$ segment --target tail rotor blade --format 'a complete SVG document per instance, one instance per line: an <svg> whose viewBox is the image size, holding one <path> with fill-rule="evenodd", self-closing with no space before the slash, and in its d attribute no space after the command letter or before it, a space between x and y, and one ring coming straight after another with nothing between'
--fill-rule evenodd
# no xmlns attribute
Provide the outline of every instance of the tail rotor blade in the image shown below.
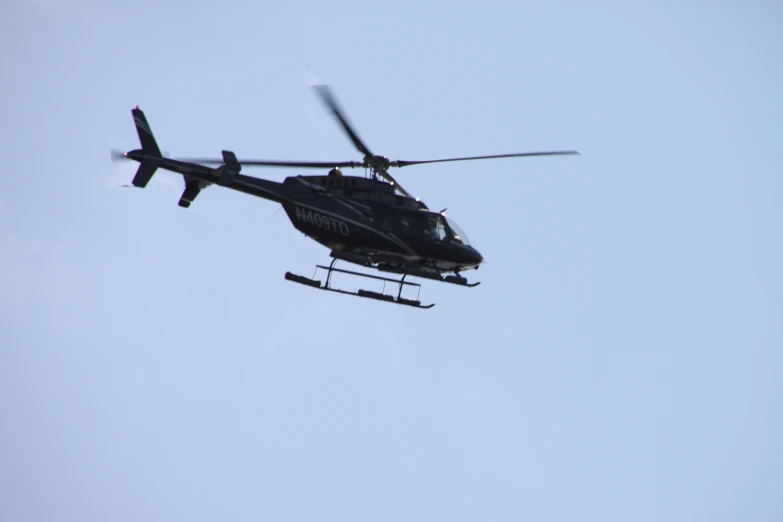
<svg viewBox="0 0 783 522"><path fill-rule="evenodd" d="M115 149L111 149L111 159L114 163L122 161L128 161L131 159L127 157L126 152Z"/></svg>

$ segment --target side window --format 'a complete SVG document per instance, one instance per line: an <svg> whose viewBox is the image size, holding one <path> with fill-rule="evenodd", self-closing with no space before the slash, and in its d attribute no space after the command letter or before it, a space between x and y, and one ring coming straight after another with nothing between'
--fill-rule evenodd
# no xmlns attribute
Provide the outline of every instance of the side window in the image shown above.
<svg viewBox="0 0 783 522"><path fill-rule="evenodd" d="M400 230L411 237L419 238L424 237L429 238L428 228L426 226L428 222L416 216L411 216L401 221L402 225Z"/></svg>
<svg viewBox="0 0 783 522"><path fill-rule="evenodd" d="M422 223L423 225L423 234L426 238L430 239L434 238L434 224L429 220L427 220Z"/></svg>

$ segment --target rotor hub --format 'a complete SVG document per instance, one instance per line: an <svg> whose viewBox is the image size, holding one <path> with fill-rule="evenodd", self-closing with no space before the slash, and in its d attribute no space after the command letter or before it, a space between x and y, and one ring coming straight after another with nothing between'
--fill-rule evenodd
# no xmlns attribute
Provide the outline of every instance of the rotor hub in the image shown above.
<svg viewBox="0 0 783 522"><path fill-rule="evenodd" d="M379 170L383 171L389 168L391 163L387 156L372 155L368 155L364 157L364 162L365 166L373 169L374 170Z"/></svg>

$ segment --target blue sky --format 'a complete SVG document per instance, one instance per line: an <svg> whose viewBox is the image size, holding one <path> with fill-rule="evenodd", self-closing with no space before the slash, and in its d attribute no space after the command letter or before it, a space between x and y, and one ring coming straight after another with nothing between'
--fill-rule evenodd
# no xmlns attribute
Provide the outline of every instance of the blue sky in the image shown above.
<svg viewBox="0 0 783 522"><path fill-rule="evenodd" d="M780 60L782 9L773 2L519 3L364 3L140 2L128 4L50 0L13 0L0 6L3 177L0 193L0 519L9 521L128 520L304 520L775 521L783 519L782 318L781 182L779 152L783 144ZM447 208L488 262L475 274L483 285L470 290L424 283L421 300L438 304L428 312L315 291L283 280L285 270L308 275L329 253L298 233L273 203L211 186L187 211L177 206L182 180L161 172L144 191L121 189L133 177L133 166L111 164L108 150L137 147L130 108L142 106L162 149L172 156L218 156L225 147L244 157L314 160L360 159L309 88L319 82L332 84L363 139L379 154L409 160L547 149L578 149L583 156L429 165L394 172L403 185L433 208ZM255 170L255 174L279 180L297 171Z"/></svg>

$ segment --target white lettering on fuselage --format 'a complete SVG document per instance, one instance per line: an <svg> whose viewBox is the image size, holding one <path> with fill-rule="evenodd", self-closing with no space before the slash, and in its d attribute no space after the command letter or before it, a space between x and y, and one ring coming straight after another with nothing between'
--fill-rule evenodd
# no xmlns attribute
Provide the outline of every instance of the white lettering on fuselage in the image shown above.
<svg viewBox="0 0 783 522"><path fill-rule="evenodd" d="M344 236L349 236L349 226L344 222L334 218L296 206L295 209L296 218L300 221L331 232L339 233Z"/></svg>

